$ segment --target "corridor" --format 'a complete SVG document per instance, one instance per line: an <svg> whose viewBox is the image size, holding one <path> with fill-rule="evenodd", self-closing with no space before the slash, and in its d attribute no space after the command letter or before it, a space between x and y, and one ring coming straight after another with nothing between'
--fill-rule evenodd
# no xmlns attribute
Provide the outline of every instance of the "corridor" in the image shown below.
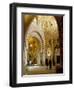
<svg viewBox="0 0 74 90"><path fill-rule="evenodd" d="M29 75L44 74L48 74L63 73L63 29L62 31L63 24L59 22L63 22L63 16L59 16L47 15L27 15L23 14L22 17L23 15L23 22L24 20L23 25L24 27L23 28L24 32L22 46L23 44L23 69L22 71L23 75ZM24 26L25 25L27 26Z"/></svg>

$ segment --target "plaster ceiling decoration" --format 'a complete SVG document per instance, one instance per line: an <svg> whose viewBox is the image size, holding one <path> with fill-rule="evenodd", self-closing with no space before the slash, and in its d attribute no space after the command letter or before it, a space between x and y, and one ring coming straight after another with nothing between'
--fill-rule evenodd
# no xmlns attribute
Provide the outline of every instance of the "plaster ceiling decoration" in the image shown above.
<svg viewBox="0 0 74 90"><path fill-rule="evenodd" d="M40 25L41 30L44 32L45 40L45 46L47 50L49 47L53 48L52 45L55 47L57 44L57 40L59 39L59 35L58 26L57 22L54 16L46 16L38 15L37 18L38 22L37 20L39 27Z"/></svg>
<svg viewBox="0 0 74 90"><path fill-rule="evenodd" d="M59 34L58 34L58 25L57 22L54 16L38 16L38 22L41 25L42 30L44 30L44 32L47 38L49 37L49 39L57 39L59 37ZM50 36L50 37L49 36Z"/></svg>

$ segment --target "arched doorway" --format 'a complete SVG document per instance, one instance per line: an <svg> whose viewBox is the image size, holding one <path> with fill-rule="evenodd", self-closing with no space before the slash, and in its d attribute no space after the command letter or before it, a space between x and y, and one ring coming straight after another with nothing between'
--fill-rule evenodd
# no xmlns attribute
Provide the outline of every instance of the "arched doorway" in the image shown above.
<svg viewBox="0 0 74 90"><path fill-rule="evenodd" d="M38 39L38 38L31 36L30 36L27 38L28 42L28 46L27 55L28 59L27 57L27 63L33 65L37 65L35 64L39 65L40 63L40 56L41 48L41 44L39 43L41 43Z"/></svg>

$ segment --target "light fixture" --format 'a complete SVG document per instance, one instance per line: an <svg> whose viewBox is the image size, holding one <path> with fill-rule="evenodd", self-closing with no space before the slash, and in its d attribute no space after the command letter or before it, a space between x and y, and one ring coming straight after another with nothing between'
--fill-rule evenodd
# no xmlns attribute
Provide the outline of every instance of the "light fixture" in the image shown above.
<svg viewBox="0 0 74 90"><path fill-rule="evenodd" d="M34 45L30 44L30 48L31 47Z"/></svg>

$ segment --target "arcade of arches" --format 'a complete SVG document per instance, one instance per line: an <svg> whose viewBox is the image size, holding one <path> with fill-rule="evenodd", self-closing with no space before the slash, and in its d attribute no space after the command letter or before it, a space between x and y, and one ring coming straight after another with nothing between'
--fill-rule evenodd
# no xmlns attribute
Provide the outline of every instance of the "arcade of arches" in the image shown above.
<svg viewBox="0 0 74 90"><path fill-rule="evenodd" d="M23 39L24 37L23 46L23 74L28 74L26 75L33 74L43 74L58 73L62 73L63 71L63 16L53 16L37 15L24 15L23 13L23 25L24 35Z"/></svg>

